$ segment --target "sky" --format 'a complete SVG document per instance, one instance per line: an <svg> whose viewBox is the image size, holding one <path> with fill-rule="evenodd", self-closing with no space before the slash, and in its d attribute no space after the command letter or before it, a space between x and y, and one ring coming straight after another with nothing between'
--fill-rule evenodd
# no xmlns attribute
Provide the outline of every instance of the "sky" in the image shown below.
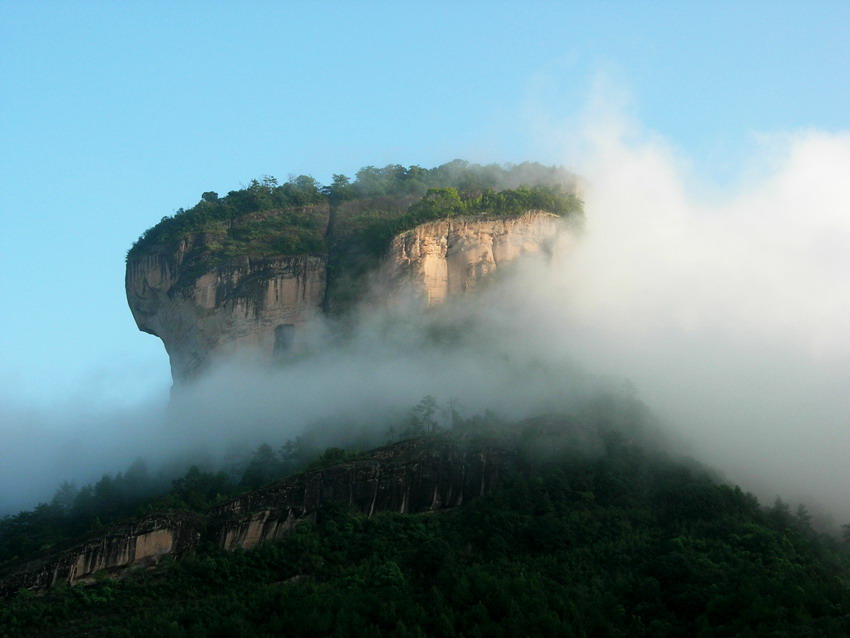
<svg viewBox="0 0 850 638"><path fill-rule="evenodd" d="M606 349L586 353L632 378L650 402L678 390L657 380L635 343L653 344L652 331L700 343L697 352L709 354L719 328L707 321L712 301L733 308L742 352L758 338L800 347L763 349L763 379L780 365L811 372L818 388L841 387L848 350L843 282L850 273L840 245L849 211L842 191L850 122L850 6L845 2L640 2L361 2L125 2L0 2L0 291L0 413L6 438L26 442L50 435L83 414L166 401L171 383L167 358L159 339L137 331L123 295L124 256L134 240L162 217L196 203L204 191L229 192L259 177L307 174L327 184L335 172L352 176L362 166L396 164L432 167L459 157L479 163L536 161L570 167L595 184L587 193L588 218L603 204L623 212L634 206L651 222L631 229L636 237L655 229L643 247L659 256L635 271L670 283L649 292L626 279L602 279L606 290L625 291L616 298L568 288L595 310L576 314L576 322L633 312L641 332L609 331ZM700 288L694 280L669 282L668 242L687 249L701 263L745 267L752 286L727 297L715 286ZM812 201L830 211L806 226L790 207L778 233L761 233L787 201L803 201L822 180L825 186ZM675 330L657 321L665 300L687 298L694 287L712 292L679 307ZM601 211L600 226L617 238L623 256L634 246ZM795 264L792 292L803 297L780 294L782 264ZM574 266L590 280L605 266L594 260L605 251ZM836 403L828 399L830 427L819 431L827 446L836 430ZM713 237L719 249L701 254L693 232ZM668 365L691 366L677 358L695 350L670 348L664 355ZM791 327L764 316L795 306ZM723 376L721 361L712 362L712 380ZM706 269L680 269L698 281ZM632 351L632 359L612 356L616 349ZM750 295L767 287L776 295Z"/></svg>

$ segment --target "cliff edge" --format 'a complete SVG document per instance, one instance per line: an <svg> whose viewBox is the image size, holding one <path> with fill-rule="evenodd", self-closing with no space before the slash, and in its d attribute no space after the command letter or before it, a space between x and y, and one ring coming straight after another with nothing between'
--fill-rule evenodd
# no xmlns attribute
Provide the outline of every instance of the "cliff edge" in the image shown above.
<svg viewBox="0 0 850 638"><path fill-rule="evenodd" d="M392 165L380 169L364 167L353 182L343 175L334 175L333 183L325 186L303 175L282 184L268 176L224 197L207 191L195 206L166 217L143 233L127 254L126 296L139 329L161 338L169 355L175 384L190 380L217 360L249 347L264 358L284 357L297 346L300 329L321 313L342 314L363 301L382 303L409 292L426 304L442 303L454 295L470 292L493 271L527 254L550 254L563 227L559 220L583 215L577 177L562 167L546 167L533 163L481 166L458 160L430 169Z"/></svg>
<svg viewBox="0 0 850 638"><path fill-rule="evenodd" d="M299 329L322 312L328 284L327 258L322 255L240 256L210 261L209 253L199 248L215 240L200 234L188 237L171 246L157 245L128 259L126 274L126 294L138 329L161 338L170 357L172 375L176 383L191 379L218 358L226 357L241 348L250 348L268 358L283 356L294 346ZM454 295L470 292L493 271L527 254L550 254L563 227L558 216L541 211L529 211L523 214L504 218L459 217L421 224L394 237L376 268L380 275L377 296L386 300L403 291L411 292L428 304L441 303Z"/></svg>
<svg viewBox="0 0 850 638"><path fill-rule="evenodd" d="M422 224L393 238L381 268L388 291L404 287L431 304L444 302L451 296L473 291L481 281L494 271L524 256L536 254L551 255L563 228L557 216L543 211L529 211L516 217L485 220L463 217Z"/></svg>
<svg viewBox="0 0 850 638"><path fill-rule="evenodd" d="M472 441L460 436L444 435L408 440L374 450L357 459L297 474L214 507L203 515L174 511L151 514L136 520L110 526L42 556L0 569L0 597L7 597L22 589L42 591L59 584L90 583L98 572L114 577L122 575L127 569L153 567L166 555L178 560L205 541L226 550L249 549L261 543L279 539L302 521L314 519L322 506L330 502L343 503L352 512L371 516L377 512L419 513L450 508L489 494L500 485L504 475L517 467L518 453L509 441L495 438Z"/></svg>
<svg viewBox="0 0 850 638"><path fill-rule="evenodd" d="M325 292L326 260L323 256L305 255L270 257L241 256L222 261L199 271L198 256L192 257L192 248L201 238L191 237L180 242L174 250L160 247L128 260L125 279L127 299L138 329L161 338L170 358L173 379L177 382L192 378L216 357L230 354L239 348L249 347L266 353L282 353L289 347L295 330L319 313Z"/></svg>

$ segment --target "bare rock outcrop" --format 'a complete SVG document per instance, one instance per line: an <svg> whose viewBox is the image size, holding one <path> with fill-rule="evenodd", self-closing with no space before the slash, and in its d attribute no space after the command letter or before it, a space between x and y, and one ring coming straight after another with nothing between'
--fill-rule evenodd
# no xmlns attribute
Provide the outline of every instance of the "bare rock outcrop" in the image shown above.
<svg viewBox="0 0 850 638"><path fill-rule="evenodd" d="M61 583L72 585L90 580L95 573L102 572L115 576L129 567L154 565L165 555L177 558L198 545L202 527L200 517L189 513L168 513L150 515L131 523L112 526L100 532L94 533L63 550L28 562L8 570L0 578L0 597L8 596L21 589L41 591Z"/></svg>
<svg viewBox="0 0 850 638"><path fill-rule="evenodd" d="M325 255L214 257L205 247L216 244L220 237L201 234L185 238L175 246L158 245L141 253L132 253L127 263L126 288L128 302L139 329L161 338L169 355L174 383L191 379L216 359L230 355L238 349L251 348L265 357L279 356L292 348L299 328L322 312L328 281ZM440 303L454 295L469 292L493 271L525 255L550 253L563 227L557 216L537 210L519 216L506 218L461 217L423 224L394 238L378 268L385 300L405 290L431 304Z"/></svg>
<svg viewBox="0 0 850 638"><path fill-rule="evenodd" d="M154 565L166 554L178 560L205 540L227 550L249 549L263 542L279 539L302 521L315 518L321 507L328 502L342 503L352 512L370 516L376 512L418 513L455 507L490 493L498 486L506 472L516 464L517 452L514 447L486 441L471 443L455 436L416 438L377 449L358 459L294 475L260 490L246 494L209 510L204 517L187 512L172 512L150 515L133 522L111 526L40 558L8 567L0 572L0 597L7 597L22 589L43 591L56 584L88 582L99 572L118 577L129 567Z"/></svg>
<svg viewBox="0 0 850 638"><path fill-rule="evenodd" d="M563 228L557 216L540 211L530 211L522 216L488 220L460 217L423 224L394 238L385 260L382 274L392 289L404 288L425 299L428 304L444 302L450 296L471 291L487 276L501 266L508 264L525 255L547 253L553 250Z"/></svg>
<svg viewBox="0 0 850 638"><path fill-rule="evenodd" d="M191 378L214 358L227 355L239 348L249 347L265 353L284 352L292 345L295 330L320 312L326 281L326 261L324 257L311 255L283 256L274 258L243 256L219 262L205 263L202 256L192 255L195 245L206 241L205 237L192 237L181 242L175 251L161 247L127 261L126 290L130 307L139 329L161 338L170 357L172 376L178 382Z"/></svg>
<svg viewBox="0 0 850 638"><path fill-rule="evenodd" d="M215 542L224 549L250 548L262 542L279 538L292 529L300 521L314 516L324 502L333 501L345 503L350 511L370 516L376 512L418 513L458 506L470 500L490 493L498 484L506 468L513 464L516 452L511 449L494 445L466 446L451 440L413 439L375 450L369 457L301 474L221 505L209 512L211 532Z"/></svg>

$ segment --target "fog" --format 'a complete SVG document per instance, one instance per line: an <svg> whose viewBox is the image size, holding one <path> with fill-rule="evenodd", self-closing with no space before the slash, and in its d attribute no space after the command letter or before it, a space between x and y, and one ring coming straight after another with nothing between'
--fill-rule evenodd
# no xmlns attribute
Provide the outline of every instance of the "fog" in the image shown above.
<svg viewBox="0 0 850 638"><path fill-rule="evenodd" d="M572 129L568 164L582 176L586 215L583 228L570 227L552 259L533 258L506 269L476 293L427 312L411 300L361 308L349 322L318 321L299 337L298 350L285 365L273 368L257 363L251 353L213 367L207 375L172 398L156 395L134 405L108 409L80 399L38 411L3 398L0 457L0 513L48 499L62 479L81 484L123 469L138 455L160 464L175 458L220 459L228 450L247 449L266 441L276 447L308 427L325 429L330 440L347 432L381 432L427 394L470 415L490 409L510 419L556 411L581 412L587 399L603 391L636 393L690 453L769 502L776 495L833 512L837 522L850 521L849 467L844 458L850 450L850 288L850 192L850 135L811 131L766 138L736 184L719 189L694 175L688 160L667 143L617 116Z"/></svg>
<svg viewBox="0 0 850 638"><path fill-rule="evenodd" d="M615 371L635 382L644 401L696 445L699 459L725 469L730 477L767 500L776 495L828 508L842 521L850 517L850 499L845 488L850 478L850 330L850 189L850 135L812 131L760 137L758 149L735 184L720 189L694 175L688 159L620 116L602 116L585 127L582 173L587 179L586 205L587 225L585 238L557 270L564 313L564 347L593 370Z"/></svg>

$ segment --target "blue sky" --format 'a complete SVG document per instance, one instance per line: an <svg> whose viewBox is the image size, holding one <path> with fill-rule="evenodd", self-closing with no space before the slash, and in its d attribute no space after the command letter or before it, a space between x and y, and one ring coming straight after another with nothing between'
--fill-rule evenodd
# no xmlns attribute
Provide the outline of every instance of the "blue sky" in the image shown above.
<svg viewBox="0 0 850 638"><path fill-rule="evenodd" d="M339 172L351 175L364 165L417 164L430 167L459 157L480 162L572 162L548 134L547 123L570 123L594 108L591 96L600 79L622 97L621 109L677 150L708 183L733 185L760 135L815 129L837 133L850 130L850 4L843 2L696 3L664 2L409 2L179 2L0 2L0 278L0 400L43 407L83 393L93 402L136 401L150 392L165 393L170 383L166 353L156 338L137 332L124 299L124 253L143 230L178 208L194 205L205 190L224 193L263 175L311 174L322 182Z"/></svg>

